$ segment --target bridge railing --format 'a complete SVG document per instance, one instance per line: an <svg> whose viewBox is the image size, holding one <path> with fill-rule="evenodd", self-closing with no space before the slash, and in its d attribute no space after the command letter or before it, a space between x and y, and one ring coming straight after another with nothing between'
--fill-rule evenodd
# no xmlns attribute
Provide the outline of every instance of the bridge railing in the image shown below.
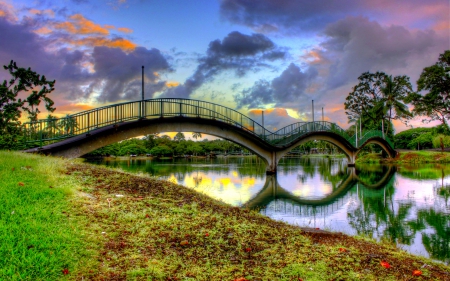
<svg viewBox="0 0 450 281"><path fill-rule="evenodd" d="M358 139L358 145L360 146L370 139L376 137L382 138L393 148L394 148L394 145L389 138L385 137L383 138L383 133L380 131L376 130L373 130L366 132L362 137Z"/></svg>
<svg viewBox="0 0 450 281"><path fill-rule="evenodd" d="M218 120L238 127L263 138L273 133L271 132L252 119L232 109L216 104L203 101L184 99L171 99L156 99L122 103L93 109L56 119L41 119L34 122L28 122L23 124L23 134L28 142L49 142L84 134L88 134L93 130L111 125L116 125L124 122L137 120L143 118L148 119L181 116Z"/></svg>
<svg viewBox="0 0 450 281"><path fill-rule="evenodd" d="M23 123L23 135L27 143L34 143L39 142L40 144L58 141L67 138L90 133L94 130L109 126L116 126L123 122L134 121L141 119L166 118L179 116L217 120L240 128L259 137L269 143L276 146L283 146L288 145L303 135L310 132L323 131L333 132L348 140L355 147L356 140L348 135L343 129L333 123L324 121L308 122L300 122L289 125L274 132L269 131L257 122L237 111L214 103L196 100L172 98L163 98L121 103L88 110L61 118L41 119L34 122ZM363 143L359 139L358 144ZM371 135L367 135L367 140Z"/></svg>
<svg viewBox="0 0 450 281"><path fill-rule="evenodd" d="M314 122L300 122L292 124L280 129L268 137L270 142L275 145L288 145L303 135L311 132L324 131L329 132L333 132L339 135L348 140L352 138L344 130L335 124L330 122L324 121L318 121Z"/></svg>

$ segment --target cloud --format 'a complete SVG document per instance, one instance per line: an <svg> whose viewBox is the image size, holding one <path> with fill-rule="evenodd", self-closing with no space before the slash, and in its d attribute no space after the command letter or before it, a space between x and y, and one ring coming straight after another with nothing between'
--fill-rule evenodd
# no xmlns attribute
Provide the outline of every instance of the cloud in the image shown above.
<svg viewBox="0 0 450 281"><path fill-rule="evenodd" d="M303 73L298 66L292 63L279 75L281 76L275 78L270 82L264 80L260 80L255 83L253 87L243 90L241 94L234 97L238 108L246 107L253 108L263 107L267 104L275 104L275 106L281 106L290 108L296 104L302 103L306 100L310 101L310 96L306 90L310 86L317 75L317 71L314 67L310 67Z"/></svg>
<svg viewBox="0 0 450 281"><path fill-rule="evenodd" d="M261 34L246 35L236 31L230 33L222 40L217 39L210 43L205 56L199 58L197 67L195 71L182 85L168 89L162 96L167 97L187 98L197 89L205 83L214 79L214 77L223 72L229 70L234 71L236 76L241 77L250 71L257 71L260 69L270 67L266 62L285 58L286 52L277 47L269 38Z"/></svg>
<svg viewBox="0 0 450 281"><path fill-rule="evenodd" d="M133 42L129 40L120 37L111 39L110 38L100 37L82 37L84 38L74 39L69 39L68 42L74 45L81 46L88 46L92 47L101 46L106 46L112 48L119 48L126 51L130 51L136 48L137 45Z"/></svg>
<svg viewBox="0 0 450 281"><path fill-rule="evenodd" d="M5 31L0 33L0 41L9 43L0 46L0 61L6 65L12 58L21 67L30 67L34 71L45 76L50 80L56 80L55 91L49 95L56 103L57 111L59 106L77 103L100 103L115 102L121 100L135 100L141 97L141 66L145 66L145 91L147 99L152 97L155 92L164 90L167 86L166 81L162 81L157 73L173 71L166 58L158 49L153 48L149 49L133 45L124 51L123 41L119 40L103 41L105 46L96 46L92 48L85 48L91 45L97 45L104 37L99 37L98 41L84 42L83 48L73 49L66 46L62 47L53 43L61 37L66 40L65 34L54 34L41 36L34 31L37 25L31 20L19 22L12 22L0 16L0 30ZM0 71L0 76L2 80L7 78L8 74ZM90 40L97 37L85 37L77 40ZM81 44L81 42L76 42L74 38L73 45ZM115 44L121 45L117 49ZM53 44L52 48L47 47Z"/></svg>
<svg viewBox="0 0 450 281"><path fill-rule="evenodd" d="M233 23L249 27L258 32L265 33L274 32L289 35L301 35L306 31L320 31L327 25L348 15L359 16L376 17L385 22L407 23L411 28L420 25L424 28L431 28L430 22L448 22L448 16L449 4L447 0L432 0L426 1L416 0L384 1L374 0L363 1L357 0L349 0L331 1L327 0L305 1L277 0L261 0L257 2L245 0L222 0L220 8L221 17Z"/></svg>
<svg viewBox="0 0 450 281"><path fill-rule="evenodd" d="M69 17L70 21L55 23L54 26L57 29L62 29L72 34L97 34L108 35L110 30L97 24L87 19L81 14L75 14Z"/></svg>
<svg viewBox="0 0 450 281"><path fill-rule="evenodd" d="M132 29L124 27L120 27L116 29L119 31L125 33L132 33L133 31Z"/></svg>
<svg viewBox="0 0 450 281"><path fill-rule="evenodd" d="M95 47L92 54L95 74L93 74L94 80L89 86L85 94L90 95L94 94L98 95L97 99L102 101L111 102L126 99L139 99L141 91L141 66L145 66L145 77L146 81L145 92L147 98L152 96L156 91L160 91L166 87L166 81L159 81L159 77L154 73L157 72L171 70L167 60L158 49L147 49L143 47L137 47L132 51L127 53L118 48L99 47Z"/></svg>
<svg viewBox="0 0 450 281"><path fill-rule="evenodd" d="M392 25L387 27L383 27L377 22L369 20L363 17L348 17L327 26L324 31L326 38L321 45L322 50L321 54L331 63L329 66L328 88L335 88L344 85L350 81L354 80L362 73L366 71L370 71L374 72L379 70L387 72L405 68L415 59L422 57L426 57L430 52L434 53L437 49L444 50L449 40L438 36L433 30L423 30L411 31L401 26Z"/></svg>
<svg viewBox="0 0 450 281"><path fill-rule="evenodd" d="M301 120L291 117L288 112L287 108L271 108L267 109L264 109L264 127L269 130L274 132L284 127L293 123L300 122ZM262 125L262 110L258 109L250 109L247 114L250 118Z"/></svg>

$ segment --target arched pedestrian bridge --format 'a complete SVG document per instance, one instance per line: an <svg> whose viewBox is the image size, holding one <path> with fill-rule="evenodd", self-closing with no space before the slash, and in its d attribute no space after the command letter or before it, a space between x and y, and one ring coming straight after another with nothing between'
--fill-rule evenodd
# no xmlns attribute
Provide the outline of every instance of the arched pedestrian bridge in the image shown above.
<svg viewBox="0 0 450 281"><path fill-rule="evenodd" d="M198 100L176 99L153 99L115 104L85 111L57 119L41 119L34 122L25 123L22 130L25 142L34 144L39 147L27 150L27 152L37 152L71 158L79 157L101 147L130 138L149 134L165 132L198 132L215 136L229 140L245 147L259 156L265 161L267 174L275 173L278 161L291 150L302 143L313 140L322 140L332 143L341 149L347 156L349 165L353 165L357 154L366 145L372 143L378 144L390 157L394 157L396 153L390 140L382 137L381 131L369 131L358 139L354 136L349 136L344 130L334 123L321 121L311 122L300 122L289 125L275 132L269 131L256 121L235 110L213 103Z"/></svg>

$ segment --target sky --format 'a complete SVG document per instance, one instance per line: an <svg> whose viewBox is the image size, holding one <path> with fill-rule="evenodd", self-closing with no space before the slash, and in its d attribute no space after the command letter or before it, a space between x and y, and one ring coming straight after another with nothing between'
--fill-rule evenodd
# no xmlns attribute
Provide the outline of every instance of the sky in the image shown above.
<svg viewBox="0 0 450 281"><path fill-rule="evenodd" d="M114 103L141 99L141 70L145 67L145 98L173 97L205 100L233 108L260 122L262 109L267 129L275 130L292 123L312 120L311 103L314 99L314 120L322 120L322 107L325 120L337 123L345 129L349 126L344 107L345 99L358 82L358 77L366 71L409 76L414 88L423 68L434 64L441 53L450 48L450 2L446 0L318 0L314 1L288 0L107 0L103 1L83 0L52 1L48 0L0 0L0 64L7 65L12 59L21 67L29 68L51 80L56 80L55 90L48 96L56 102L54 115L60 116ZM430 126L421 122L422 118L417 117L409 124L415 127ZM396 132L407 129L405 125L395 121ZM0 70L0 80L7 79L9 74Z"/></svg>

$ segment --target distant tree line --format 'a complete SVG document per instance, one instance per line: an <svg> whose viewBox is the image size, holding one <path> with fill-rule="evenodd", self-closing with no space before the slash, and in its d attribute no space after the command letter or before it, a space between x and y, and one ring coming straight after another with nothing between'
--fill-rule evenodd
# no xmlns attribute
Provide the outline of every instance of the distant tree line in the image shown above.
<svg viewBox="0 0 450 281"><path fill-rule="evenodd" d="M172 139L167 135L150 134L140 139L136 138L112 144L96 150L86 155L87 156L108 156L112 155L117 156L142 155L152 154L152 156L161 157L186 156L186 155L201 156L207 155L213 153L221 153L225 154L230 153L248 153L248 150L232 142L223 139L211 140L204 139L200 141L186 140L185 136L182 132L178 132ZM201 137L201 133L194 133L194 136Z"/></svg>

